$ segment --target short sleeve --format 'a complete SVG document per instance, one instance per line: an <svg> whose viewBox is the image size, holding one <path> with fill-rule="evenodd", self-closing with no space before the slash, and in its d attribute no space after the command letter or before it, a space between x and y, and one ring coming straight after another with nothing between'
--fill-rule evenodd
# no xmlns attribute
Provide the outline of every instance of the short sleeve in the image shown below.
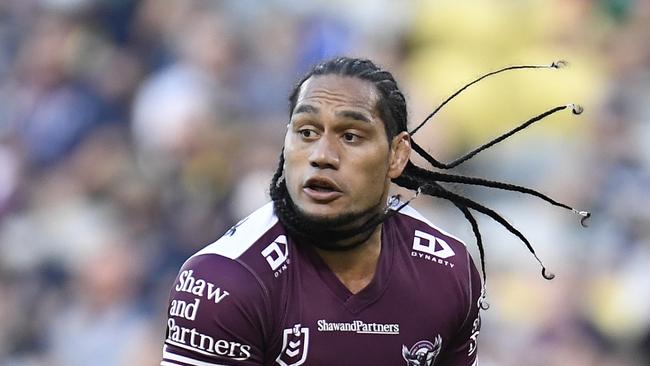
<svg viewBox="0 0 650 366"><path fill-rule="evenodd" d="M263 343L267 326L263 321L268 318L266 297L263 287L253 274L246 267L234 260L214 254L203 254L189 259L180 270L170 292L166 333L161 366L203 366L226 365L236 366L263 365Z"/></svg>
<svg viewBox="0 0 650 366"><path fill-rule="evenodd" d="M468 289L472 292L470 292L467 315L457 334L452 340L450 345L440 363L441 365L450 366L473 366L478 365L477 344L481 323L479 311L479 301L482 286L481 278L471 258L468 253L469 263Z"/></svg>

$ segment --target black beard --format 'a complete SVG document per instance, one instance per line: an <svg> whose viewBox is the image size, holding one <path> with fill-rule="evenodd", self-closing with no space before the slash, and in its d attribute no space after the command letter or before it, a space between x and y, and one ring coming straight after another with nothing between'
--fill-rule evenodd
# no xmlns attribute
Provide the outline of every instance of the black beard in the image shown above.
<svg viewBox="0 0 650 366"><path fill-rule="evenodd" d="M382 200L376 204L360 212L345 213L332 218L323 218L308 214L298 208L287 193L284 198L274 202L274 208L281 222L286 223L287 218L277 213L288 211L292 214L295 225L285 225L289 234L301 243L307 243L326 251L335 251L339 252L352 250L362 245L372 236L376 229L388 216L382 204ZM283 205L285 210L279 210L277 205Z"/></svg>

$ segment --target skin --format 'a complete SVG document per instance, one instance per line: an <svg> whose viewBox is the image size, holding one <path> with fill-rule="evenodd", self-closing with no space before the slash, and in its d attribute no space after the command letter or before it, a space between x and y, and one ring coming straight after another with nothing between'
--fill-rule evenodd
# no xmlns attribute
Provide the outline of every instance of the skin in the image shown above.
<svg viewBox="0 0 650 366"><path fill-rule="evenodd" d="M377 109L378 92L372 83L357 78L335 75L312 76L302 84L285 138L284 151L286 185L292 200L301 211L315 218L330 219L346 214L363 212L373 207L383 211L388 196L390 181L401 174L409 158L411 149L409 135L404 131L388 141L384 126ZM357 248L346 252L334 252L315 249L341 281L354 294L363 289L373 278L381 249L381 225L379 225L368 240ZM325 181L335 186L335 191L317 190L309 187L310 180Z"/></svg>

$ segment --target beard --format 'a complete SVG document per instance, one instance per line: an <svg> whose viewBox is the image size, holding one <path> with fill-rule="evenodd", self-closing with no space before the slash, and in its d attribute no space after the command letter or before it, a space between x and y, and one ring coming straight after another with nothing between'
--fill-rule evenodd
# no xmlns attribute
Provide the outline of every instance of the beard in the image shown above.
<svg viewBox="0 0 650 366"><path fill-rule="evenodd" d="M284 159L281 153L278 167L270 184L269 191L273 203L274 213L287 231L288 235L300 244L312 245L326 251L350 251L364 244L373 234L379 226L389 217L396 213L392 206L386 207L381 197L376 204L357 212L342 213L333 217L321 217L309 214L299 209L292 200L287 188L283 170Z"/></svg>
<svg viewBox="0 0 650 366"><path fill-rule="evenodd" d="M274 202L274 205L285 204L288 211L292 214L295 225L285 225L290 235L296 238L298 242L304 242L326 251L350 251L362 245L372 236L377 228L386 218L387 214L381 199L376 204L361 211L342 213L333 217L322 217L308 214L297 207L287 192L284 202ZM284 223L283 218L278 215L279 219Z"/></svg>

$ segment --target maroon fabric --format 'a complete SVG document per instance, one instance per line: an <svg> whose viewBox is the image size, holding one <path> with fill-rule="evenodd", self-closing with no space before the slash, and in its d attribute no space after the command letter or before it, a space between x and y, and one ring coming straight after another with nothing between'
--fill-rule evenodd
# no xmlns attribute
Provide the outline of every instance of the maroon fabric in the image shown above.
<svg viewBox="0 0 650 366"><path fill-rule="evenodd" d="M382 227L382 250L374 280L364 289L353 296L311 248L295 245L278 221L251 240L251 231L260 229L254 220L270 222L252 214L244 223L228 233L228 243L216 242L188 260L181 269L171 292L163 365L427 365L472 365L477 358L476 339L480 326L477 304L481 287L481 279L464 244L429 225L410 207L390 218ZM233 246L241 236L243 247L235 258L224 246Z"/></svg>

